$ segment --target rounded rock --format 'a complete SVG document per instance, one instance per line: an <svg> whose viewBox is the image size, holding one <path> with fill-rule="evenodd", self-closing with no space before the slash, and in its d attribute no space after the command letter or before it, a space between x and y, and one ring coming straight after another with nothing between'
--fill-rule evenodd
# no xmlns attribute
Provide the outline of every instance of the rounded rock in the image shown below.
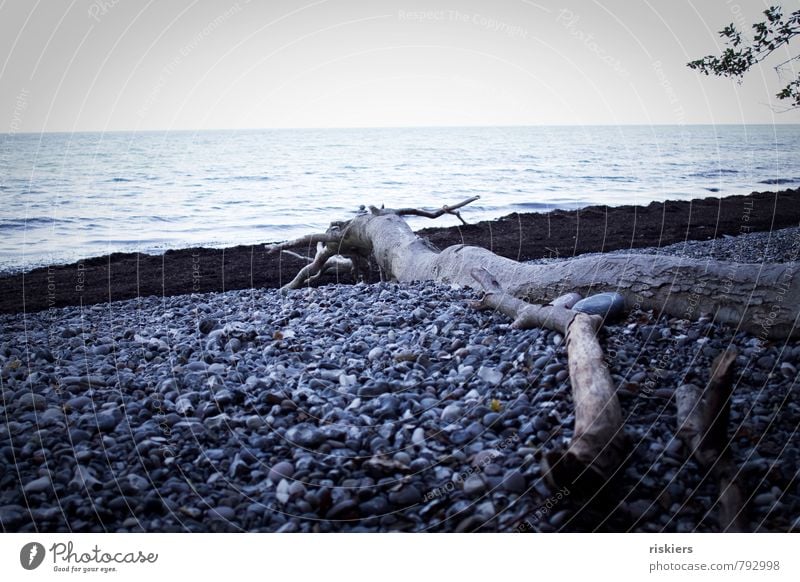
<svg viewBox="0 0 800 582"><path fill-rule="evenodd" d="M460 405L454 403L449 405L444 408L441 414L441 418L446 422L450 423L454 422L460 418L462 414L462 409Z"/></svg>
<svg viewBox="0 0 800 582"><path fill-rule="evenodd" d="M625 307L625 299L621 294L614 292L604 292L590 296L579 301L573 306L573 310L593 315L598 315L609 321L619 318L624 313Z"/></svg>
<svg viewBox="0 0 800 582"><path fill-rule="evenodd" d="M269 469L268 479L273 482L279 482L282 478L291 479L295 472L295 468L293 464L287 461L281 461Z"/></svg>

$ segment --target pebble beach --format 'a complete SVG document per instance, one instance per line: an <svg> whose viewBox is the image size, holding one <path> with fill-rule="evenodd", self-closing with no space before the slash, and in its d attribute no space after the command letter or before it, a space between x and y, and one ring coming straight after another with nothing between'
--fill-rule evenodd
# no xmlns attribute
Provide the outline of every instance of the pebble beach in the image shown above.
<svg viewBox="0 0 800 582"><path fill-rule="evenodd" d="M5 532L197 531L302 532L330 531L545 532L561 531L666 532L717 531L716 490L676 438L674 390L683 383L705 384L712 359L729 345L739 349L729 431L730 444L746 499L746 517L752 531L800 532L800 434L800 341L769 342L713 323L707 316L692 322L635 310L605 327L601 342L621 402L631 449L604 502L568 488L551 488L543 478L540 463L544 452L568 444L575 419L563 336L549 330L514 330L502 314L474 311L467 303L479 296L474 290L428 283L352 285L332 284L281 295L277 289L248 289L129 300L1 315L0 372L0 523ZM800 228L790 228L634 251L751 262L797 262Z"/></svg>

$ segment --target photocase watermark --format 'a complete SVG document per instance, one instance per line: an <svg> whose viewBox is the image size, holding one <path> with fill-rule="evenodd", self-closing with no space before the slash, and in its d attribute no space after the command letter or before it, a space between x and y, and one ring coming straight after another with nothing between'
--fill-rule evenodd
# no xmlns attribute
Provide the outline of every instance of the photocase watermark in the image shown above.
<svg viewBox="0 0 800 582"><path fill-rule="evenodd" d="M735 19L735 24L739 31L744 31L747 29L747 24L740 5L736 3L731 0L726 0L726 3Z"/></svg>
<svg viewBox="0 0 800 582"><path fill-rule="evenodd" d="M795 262L787 263L785 270L777 284L776 294L770 307L766 315L759 323L761 329L757 335L758 343L755 349L756 354L763 351L764 347L770 336L771 329L775 324L780 312L785 309L784 300L787 293L790 289L794 275L794 266ZM796 309L796 305L792 305L788 308Z"/></svg>
<svg viewBox="0 0 800 582"><path fill-rule="evenodd" d="M663 66L660 60L653 62L651 66L656 74L659 84L665 92L668 101L672 108L673 115L675 116L675 124L683 126L686 122L686 115L682 104L671 82L663 69Z"/></svg>
<svg viewBox="0 0 800 582"><path fill-rule="evenodd" d="M115 565L124 564L152 564L158 560L159 553L146 553L140 550L133 552L112 552L103 550L97 545L86 551L76 551L72 541L65 543L54 543L49 550L52 556L53 570L57 572L77 572L88 573L93 572L106 573L118 571Z"/></svg>
<svg viewBox="0 0 800 582"><path fill-rule="evenodd" d="M11 121L10 121L8 134L11 135L18 133L22 123L23 115L28 106L29 90L25 88L22 88L15 98Z"/></svg>
<svg viewBox="0 0 800 582"><path fill-rule="evenodd" d="M497 445L497 449L493 450L487 454L480 456L480 460L475 462L466 469L453 476L446 484L428 491L423 498L423 503L443 496L451 494L455 490L457 485L461 484L472 475L483 472L486 466L492 463L502 454L502 450L509 447L513 444L519 442L519 437L516 432L513 435L504 439Z"/></svg>
<svg viewBox="0 0 800 582"><path fill-rule="evenodd" d="M192 257L192 291L195 293L199 292L201 275L200 268L200 256L198 252L193 252Z"/></svg>
<svg viewBox="0 0 800 582"><path fill-rule="evenodd" d="M119 4L121 0L95 0L89 7L87 11L88 16L98 22L100 22L102 16L105 16L112 9Z"/></svg>
<svg viewBox="0 0 800 582"><path fill-rule="evenodd" d="M743 262L738 251L735 251L729 262L729 265L723 279L721 281L722 287L722 291L718 298L718 303L723 304L729 300L729 296L732 291L734 285L736 273L738 269L738 265ZM754 207L754 201L751 199L746 199L744 203L744 208L741 219L739 234L746 234L752 232L752 226L749 225L750 218Z"/></svg>
<svg viewBox="0 0 800 582"><path fill-rule="evenodd" d="M20 552L20 565L26 570L34 570L40 566L44 560L46 553L43 545L37 542L30 542L23 546Z"/></svg>
<svg viewBox="0 0 800 582"><path fill-rule="evenodd" d="M183 61L209 37L232 17L240 13L245 5L249 4L252 0L242 0L235 3L229 8L210 21L197 32L189 42L182 46L162 69L153 87L148 94L142 106L137 112L140 119L144 118L157 101L162 91Z"/></svg>
<svg viewBox="0 0 800 582"><path fill-rule="evenodd" d="M96 545L87 550L77 550L73 542L69 541L65 543L59 542L52 544L47 551L41 543L35 542L29 542L20 549L20 565L26 570L33 570L41 566L48 555L52 558L51 564L53 572L68 573L109 573L118 572L118 565L129 564L154 564L158 559L160 554L151 552L146 553L141 550L127 552L121 551L107 551Z"/></svg>
<svg viewBox="0 0 800 582"><path fill-rule="evenodd" d="M85 265L83 260L79 260L77 264L77 271L76 280L75 291L79 293L83 293L85 288L86 274Z"/></svg>
<svg viewBox="0 0 800 582"><path fill-rule="evenodd" d="M513 25L498 19L478 13L467 13L449 9L447 10L419 11L412 11L398 10L398 20L405 21L426 21L459 22L474 25L496 33L503 34L513 38L527 38L529 31L523 27L517 25Z"/></svg>
<svg viewBox="0 0 800 582"><path fill-rule="evenodd" d="M624 78L630 77L630 73L625 68L619 59L608 53L596 40L593 33L587 32L578 27L581 16L568 9L561 9L556 18L556 22L560 24L570 32L571 36L579 41L613 71Z"/></svg>
<svg viewBox="0 0 800 582"><path fill-rule="evenodd" d="M545 517L550 514L557 505L570 494L569 489L565 486L546 499L533 513L533 521L527 519L519 524L514 529L514 533L520 533L532 531L535 527L534 522L539 522Z"/></svg>
<svg viewBox="0 0 800 582"><path fill-rule="evenodd" d="M19 131L22 125L24 113L28 107L29 90L23 87L17 95L14 101L14 106L2 150L0 164L3 168L8 166L10 150L13 147L10 141ZM5 179L8 176L4 174L0 179L0 184L4 183Z"/></svg>

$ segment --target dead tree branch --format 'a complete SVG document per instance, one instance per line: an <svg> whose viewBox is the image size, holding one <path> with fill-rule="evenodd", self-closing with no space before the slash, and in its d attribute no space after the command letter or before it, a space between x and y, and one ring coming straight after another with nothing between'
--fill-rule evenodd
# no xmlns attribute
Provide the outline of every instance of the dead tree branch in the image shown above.
<svg viewBox="0 0 800 582"><path fill-rule="evenodd" d="M710 379L704 391L691 384L680 386L676 392L678 435L700 466L717 481L719 489L719 521L721 531L742 532L747 530L742 492L737 482L738 471L731 456L727 434L733 381L733 369L737 354L736 349L730 348L717 357L712 364Z"/></svg>

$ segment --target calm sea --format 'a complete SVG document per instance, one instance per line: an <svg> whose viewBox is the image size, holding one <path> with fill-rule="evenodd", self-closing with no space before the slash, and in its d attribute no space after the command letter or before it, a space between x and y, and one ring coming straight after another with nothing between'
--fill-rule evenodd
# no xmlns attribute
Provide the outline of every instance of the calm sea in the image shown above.
<svg viewBox="0 0 800 582"><path fill-rule="evenodd" d="M272 130L183 132L143 132L0 135L0 269L9 270L123 251L157 252L172 248L261 243L286 239L325 229L330 220L350 217L361 204L436 207L478 194L482 199L463 211L467 221L494 218L513 212L543 211L602 203L616 205L800 187L800 125L767 126L641 126ZM411 222L415 229L433 223L420 218ZM453 216L435 221L439 225L457 224Z"/></svg>

